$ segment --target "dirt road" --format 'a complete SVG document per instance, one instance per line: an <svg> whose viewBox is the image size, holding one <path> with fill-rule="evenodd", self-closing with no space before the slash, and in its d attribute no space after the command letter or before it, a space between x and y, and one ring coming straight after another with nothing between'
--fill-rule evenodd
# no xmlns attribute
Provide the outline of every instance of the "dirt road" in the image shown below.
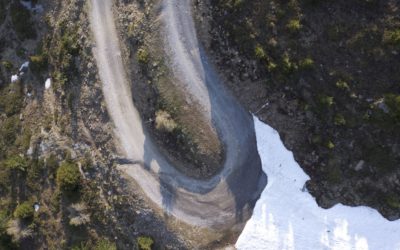
<svg viewBox="0 0 400 250"><path fill-rule="evenodd" d="M266 178L261 169L261 162L257 151L253 120L250 114L245 111L224 88L198 44L191 13L191 4L189 0L179 1L165 0L162 10L162 19L165 25L165 46L174 74L186 88L190 98L196 98L202 106L206 118L212 122L219 132L227 151L226 160L220 173L208 180L196 180L183 175L174 168L159 151L146 132L137 110L133 104L130 86L122 61L118 38L113 16L111 0L91 0L91 24L96 46L94 50L108 112L115 126L115 133L121 150L132 163L122 167L140 186L145 194L156 204L177 218L189 224L217 229L228 229L245 221L251 213L254 204L266 184Z"/></svg>

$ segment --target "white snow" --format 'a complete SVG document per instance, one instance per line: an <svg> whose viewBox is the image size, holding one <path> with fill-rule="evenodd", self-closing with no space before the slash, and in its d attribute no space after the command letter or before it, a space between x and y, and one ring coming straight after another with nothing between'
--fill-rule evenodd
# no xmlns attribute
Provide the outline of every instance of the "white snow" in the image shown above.
<svg viewBox="0 0 400 250"><path fill-rule="evenodd" d="M257 203L252 216L246 225L236 244L236 248L253 250L270 249L278 250L289 249L309 250L324 249L345 250L349 249L364 250L400 250L400 220L391 222L382 217L376 210L366 207L350 207L339 204L330 209L323 209L319 207L312 196L303 188L305 183L309 178L294 160L292 153L285 148L277 132L272 128L255 118L258 150L261 157L263 170L268 175L268 184Z"/></svg>
<svg viewBox="0 0 400 250"><path fill-rule="evenodd" d="M46 79L45 84L45 89L49 89L50 88L52 83L51 78L47 78L49 79Z"/></svg>
<svg viewBox="0 0 400 250"><path fill-rule="evenodd" d="M19 72L21 72L29 67L29 61L27 61L23 63L20 67Z"/></svg>
<svg viewBox="0 0 400 250"><path fill-rule="evenodd" d="M19 80L19 79L18 75L12 75L11 78L11 82L13 83Z"/></svg>

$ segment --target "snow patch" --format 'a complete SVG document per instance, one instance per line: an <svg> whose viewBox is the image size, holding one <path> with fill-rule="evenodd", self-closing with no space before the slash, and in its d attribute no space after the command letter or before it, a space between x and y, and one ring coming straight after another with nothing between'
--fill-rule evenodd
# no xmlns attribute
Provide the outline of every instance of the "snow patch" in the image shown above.
<svg viewBox="0 0 400 250"><path fill-rule="evenodd" d="M49 79L46 79L45 84L45 89L49 89L50 88L52 83L51 78L47 78Z"/></svg>
<svg viewBox="0 0 400 250"><path fill-rule="evenodd" d="M303 189L305 183L309 178L294 159L293 154L285 148L277 132L269 126L254 118L257 138L257 144L262 163L263 171L268 175L268 183L256 205L251 218L246 225L236 244L236 248L245 250L278 249L322 249L391 250L400 250L400 220L391 222L382 217L376 210L366 207L350 207L339 204L330 209L324 209L319 207L312 196Z"/></svg>
<svg viewBox="0 0 400 250"><path fill-rule="evenodd" d="M13 83L18 81L19 80L19 76L17 75L12 75L11 78L11 82Z"/></svg>
<svg viewBox="0 0 400 250"><path fill-rule="evenodd" d="M27 69L29 66L29 61L24 62L20 67L19 70L20 73Z"/></svg>

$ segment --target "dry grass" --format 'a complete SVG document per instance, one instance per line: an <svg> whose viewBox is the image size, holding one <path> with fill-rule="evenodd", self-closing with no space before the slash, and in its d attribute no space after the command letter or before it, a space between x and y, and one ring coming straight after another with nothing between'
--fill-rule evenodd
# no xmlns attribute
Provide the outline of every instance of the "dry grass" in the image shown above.
<svg viewBox="0 0 400 250"><path fill-rule="evenodd" d="M177 128L177 123L172 119L170 114L168 112L161 110L160 110L156 112L156 121L155 119L156 125L156 129L167 132L171 133L172 132Z"/></svg>

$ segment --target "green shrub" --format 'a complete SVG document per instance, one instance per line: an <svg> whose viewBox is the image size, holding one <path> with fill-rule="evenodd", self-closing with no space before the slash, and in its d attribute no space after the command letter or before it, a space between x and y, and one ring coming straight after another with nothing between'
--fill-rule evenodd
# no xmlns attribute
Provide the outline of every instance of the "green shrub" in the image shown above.
<svg viewBox="0 0 400 250"><path fill-rule="evenodd" d="M69 162L63 162L57 171L57 183L61 190L68 191L75 191L79 188L81 180L81 177L79 169L77 165L77 164Z"/></svg>
<svg viewBox="0 0 400 250"><path fill-rule="evenodd" d="M319 98L319 100L320 104L326 107L331 107L334 103L334 97L325 95L321 95Z"/></svg>
<svg viewBox="0 0 400 250"><path fill-rule="evenodd" d="M330 140L329 139L326 143L326 147L329 149L334 149L335 148L335 144Z"/></svg>
<svg viewBox="0 0 400 250"><path fill-rule="evenodd" d="M137 242L138 248L141 250L151 250L154 243L153 239L151 237L145 236L140 236L139 238L138 236Z"/></svg>
<svg viewBox="0 0 400 250"><path fill-rule="evenodd" d="M290 20L286 26L289 31L294 32L298 32L301 28L300 20L296 19L291 19L293 20Z"/></svg>
<svg viewBox="0 0 400 250"><path fill-rule="evenodd" d="M149 55L148 51L144 48L140 48L137 53L137 59L140 64L147 64L149 61Z"/></svg>
<svg viewBox="0 0 400 250"><path fill-rule="evenodd" d="M34 208L32 203L27 201L23 203L19 205L18 205L14 212L14 217L21 219L28 219L33 217L34 213Z"/></svg>
<svg viewBox="0 0 400 250"><path fill-rule="evenodd" d="M282 68L284 73L286 74L290 74L294 72L298 68L296 64L292 62L288 54L286 53L284 53L282 59Z"/></svg>
<svg viewBox="0 0 400 250"><path fill-rule="evenodd" d="M262 46L258 44L257 44L254 50L255 55L257 59L262 60L266 59L266 54Z"/></svg>
<svg viewBox="0 0 400 250"><path fill-rule="evenodd" d="M314 62L311 57L310 59L309 57L304 59L299 62L299 68L303 70L308 70L313 68L314 66Z"/></svg>
<svg viewBox="0 0 400 250"><path fill-rule="evenodd" d="M337 114L334 119L334 124L340 126L342 126L346 124L346 121L343 115L339 114Z"/></svg>
<svg viewBox="0 0 400 250"><path fill-rule="evenodd" d="M336 87L338 87L340 89L345 90L349 90L349 86L347 82L342 80L338 80L336 83Z"/></svg>
<svg viewBox="0 0 400 250"><path fill-rule="evenodd" d="M116 244L105 239L103 239L99 241L93 249L94 250L115 250L117 249Z"/></svg>
<svg viewBox="0 0 400 250"><path fill-rule="evenodd" d="M18 155L17 155L9 157L6 161L5 164L7 168L15 170L26 171L28 167L28 164L25 158Z"/></svg>

